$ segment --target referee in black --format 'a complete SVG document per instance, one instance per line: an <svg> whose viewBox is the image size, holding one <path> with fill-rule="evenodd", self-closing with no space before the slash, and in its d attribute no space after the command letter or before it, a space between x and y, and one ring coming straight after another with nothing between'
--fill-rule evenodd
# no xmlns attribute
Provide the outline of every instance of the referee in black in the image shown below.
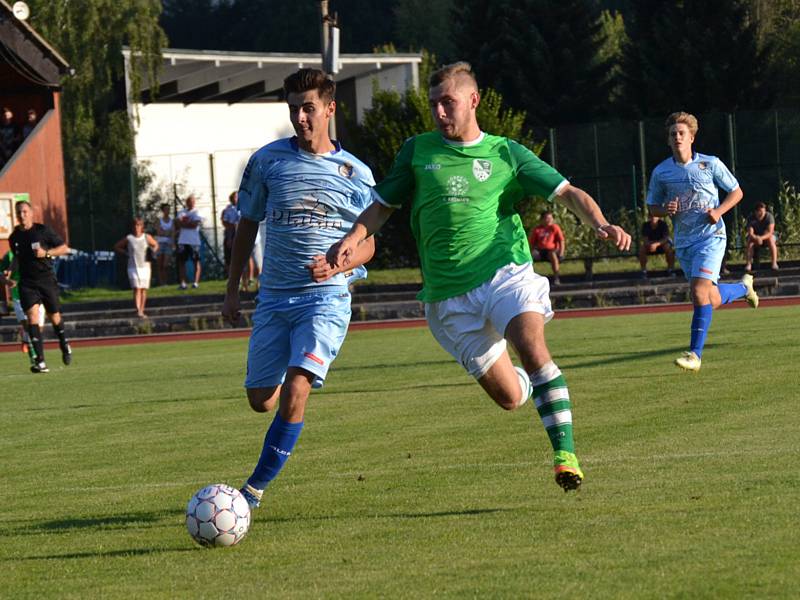
<svg viewBox="0 0 800 600"><path fill-rule="evenodd" d="M19 273L19 287L20 303L28 318L29 335L36 355L35 363L31 368L32 373L45 373L49 371L45 362L42 334L39 325L39 304L43 305L58 338L64 365L71 364L71 349L65 335L60 306L58 284L53 266L53 257L67 255L69 248L53 229L46 225L34 222L34 214L31 204L26 201L18 201L15 206L16 215L19 223L15 228L9 239Z"/></svg>

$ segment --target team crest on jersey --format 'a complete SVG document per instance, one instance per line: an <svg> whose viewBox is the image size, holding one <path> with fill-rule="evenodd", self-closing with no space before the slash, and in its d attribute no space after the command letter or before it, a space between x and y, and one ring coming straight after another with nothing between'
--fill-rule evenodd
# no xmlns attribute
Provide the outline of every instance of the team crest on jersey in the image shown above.
<svg viewBox="0 0 800 600"><path fill-rule="evenodd" d="M472 171L475 178L480 182L485 182L491 176L492 170L492 164L489 160L474 159Z"/></svg>
<svg viewBox="0 0 800 600"><path fill-rule="evenodd" d="M355 173L355 169L353 165L349 162L345 162L338 167L339 174L347 178L352 178Z"/></svg>
<svg viewBox="0 0 800 600"><path fill-rule="evenodd" d="M700 162L698 163L698 167L700 170L704 170L708 168L708 163L706 162Z"/></svg>
<svg viewBox="0 0 800 600"><path fill-rule="evenodd" d="M447 188L449 196L463 196L469 191L469 183L466 177L456 175L449 177L447 184Z"/></svg>

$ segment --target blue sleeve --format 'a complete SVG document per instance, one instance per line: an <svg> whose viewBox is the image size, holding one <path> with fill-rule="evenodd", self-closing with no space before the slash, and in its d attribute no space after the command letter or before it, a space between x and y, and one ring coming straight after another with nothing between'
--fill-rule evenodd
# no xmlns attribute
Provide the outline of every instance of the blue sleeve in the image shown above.
<svg viewBox="0 0 800 600"><path fill-rule="evenodd" d="M266 217L266 203L268 195L268 190L266 185L265 168L258 152L251 156L244 171L238 193L238 208L242 217L255 222L261 222Z"/></svg>
<svg viewBox="0 0 800 600"><path fill-rule="evenodd" d="M721 160L717 159L714 162L713 173L715 185L727 193L732 191L739 187L739 184L735 177Z"/></svg>
<svg viewBox="0 0 800 600"><path fill-rule="evenodd" d="M650 179L646 201L646 205L664 205L664 189L660 182L658 174L655 170Z"/></svg>

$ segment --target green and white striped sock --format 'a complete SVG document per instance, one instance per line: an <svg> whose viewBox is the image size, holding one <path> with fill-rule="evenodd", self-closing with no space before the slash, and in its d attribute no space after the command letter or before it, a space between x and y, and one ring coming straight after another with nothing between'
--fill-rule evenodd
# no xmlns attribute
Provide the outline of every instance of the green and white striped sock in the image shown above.
<svg viewBox="0 0 800 600"><path fill-rule="evenodd" d="M564 450L574 454L574 444L571 407L569 393L565 380L560 369L551 361L529 376L534 387L533 394L535 404L540 417L552 444L554 451Z"/></svg>

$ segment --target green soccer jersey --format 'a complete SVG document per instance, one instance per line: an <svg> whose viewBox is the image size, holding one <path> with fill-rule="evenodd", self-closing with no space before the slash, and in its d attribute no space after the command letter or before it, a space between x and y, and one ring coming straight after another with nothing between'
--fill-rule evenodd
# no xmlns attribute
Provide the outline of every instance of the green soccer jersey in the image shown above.
<svg viewBox="0 0 800 600"><path fill-rule="evenodd" d="M436 131L411 137L402 147L389 174L375 189L383 202L393 208L411 203L410 223L420 258L424 286L418 297L422 302L436 302L466 293L492 278L497 269L509 263L523 264L531 261L525 230L514 206L522 198L535 195L549 199L566 179L522 145L504 137L484 134L478 142L471 144L448 142Z"/></svg>
<svg viewBox="0 0 800 600"><path fill-rule="evenodd" d="M9 250L0 261L0 271L5 271L9 269L13 261L14 255L12 250ZM11 290L11 294L12 300L19 300L19 293L18 286L14 286ZM10 278L17 282L19 281L19 273L18 269L10 274Z"/></svg>

